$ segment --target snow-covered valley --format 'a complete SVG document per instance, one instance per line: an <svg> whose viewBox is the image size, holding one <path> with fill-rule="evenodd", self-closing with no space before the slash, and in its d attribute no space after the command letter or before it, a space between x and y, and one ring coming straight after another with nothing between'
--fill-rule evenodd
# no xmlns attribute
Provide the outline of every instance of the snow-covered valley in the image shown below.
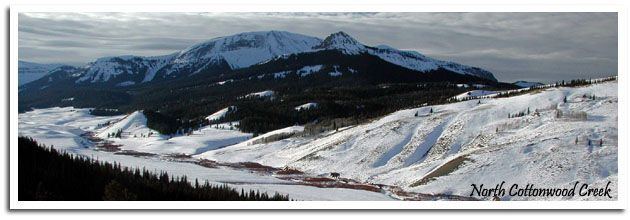
<svg viewBox="0 0 630 220"><path fill-rule="evenodd" d="M372 186L390 186L408 193L438 194L467 196L471 195L471 184L493 186L504 181L508 184L534 184L538 187L565 188L577 181L601 187L612 181L613 200L617 200L618 152L618 107L617 81L612 81L588 86L571 88L565 87L544 89L518 96L499 98L492 96L482 99L402 110L365 123L315 135L301 135L303 127L295 126L267 133L254 138L249 134L231 128L230 124L210 125L188 133L174 136L160 135L146 126L146 119L139 110L127 116L113 116L103 117L90 115L87 109L59 108L38 109L18 115L19 135L31 137L44 144L73 153L101 160L120 162L124 166L161 170L177 175L186 175L190 179L208 180L214 183L227 183L235 187L287 194L293 199L304 200L393 200L410 198L386 190L382 192L338 187L322 187L300 184L286 175L253 172L246 169L235 169L227 166L205 167L197 164L171 160L173 155L186 155L189 161L211 161L221 164L250 162L280 169L297 170L310 177L327 178L333 173L338 173L341 178L333 181L351 180ZM99 150L94 139L85 138L87 133L119 147L121 151L151 154L156 156L134 156ZM502 200L576 200L609 199L600 197L516 197L504 196ZM291 137L266 142L265 138L284 134ZM114 137L119 130L121 137ZM491 95L485 93L474 96Z"/></svg>

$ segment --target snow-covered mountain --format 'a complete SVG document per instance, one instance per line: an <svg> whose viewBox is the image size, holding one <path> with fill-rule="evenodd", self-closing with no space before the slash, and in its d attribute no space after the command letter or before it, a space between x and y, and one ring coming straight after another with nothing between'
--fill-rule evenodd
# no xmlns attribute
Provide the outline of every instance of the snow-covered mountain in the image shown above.
<svg viewBox="0 0 630 220"><path fill-rule="evenodd" d="M81 68L80 76L76 81L77 83L86 82L94 83L111 81L120 76L128 76L125 80L135 83L147 82L152 80L157 72L172 61L175 55L174 53L169 55L153 57L127 56L107 57L100 58L92 62ZM130 77L131 80L126 80Z"/></svg>
<svg viewBox="0 0 630 220"><path fill-rule="evenodd" d="M277 58L281 58L291 54L306 53L314 53L324 50L338 50L348 55L371 54L391 63L416 71L425 72L442 68L456 73L473 76L496 81L492 73L482 69L446 61L436 60L413 51L402 51L386 46L371 47L364 45L346 33L342 32L334 33L324 39L283 31L265 31L261 32L248 32L212 39L192 46L184 50L169 55L148 57L134 56L120 56L99 58L83 67L77 72L75 84L107 83L117 86L126 86L158 80L189 76L204 72L220 74L233 70L245 68Z"/></svg>
<svg viewBox="0 0 630 220"><path fill-rule="evenodd" d="M345 32L338 32L332 34L324 39L321 43L312 49L326 49L330 50L331 49L340 50L346 54L358 54L362 52L366 52L366 46L360 43Z"/></svg>
<svg viewBox="0 0 630 220"><path fill-rule="evenodd" d="M235 69L244 68L270 59L280 55L298 53L308 51L313 47L321 43L321 39L313 37L282 31L268 31L264 32L249 32L223 37L215 38L188 48L180 52L177 56L174 62L177 67L192 65L197 65L200 63L211 63L219 60L223 60L229 64L230 68Z"/></svg>
<svg viewBox="0 0 630 220"><path fill-rule="evenodd" d="M53 85L62 87L67 86L65 82L70 78L76 77L75 71L77 70L77 67L65 65L61 65L49 71L41 77L23 85L19 85L19 93L25 90L29 91L37 91L48 88Z"/></svg>
<svg viewBox="0 0 630 220"><path fill-rule="evenodd" d="M18 87L25 84L36 80L41 78L46 75L52 70L61 66L65 66L65 64L43 64L31 62L23 61L18 61Z"/></svg>
<svg viewBox="0 0 630 220"><path fill-rule="evenodd" d="M303 35L280 31L269 31L267 32L249 32L223 37L216 38L192 46L179 52L167 55L154 57L124 56L100 58L82 68L81 77L76 80L77 83L95 83L113 81L119 86L124 86L147 82L157 79L170 78L193 75L204 71L213 69L232 70L247 67L273 58L282 55L303 52L309 50L314 46L320 43L320 39Z"/></svg>
<svg viewBox="0 0 630 220"><path fill-rule="evenodd" d="M423 72L443 68L460 74L476 76L482 78L497 81L494 77L493 74L487 71L476 67L472 67L451 62L433 59L414 51L403 51L384 45L380 45L375 47L371 47L364 45L344 32L337 32L329 36L319 45L313 48L316 49L331 49L340 50L347 54L354 54L367 53L377 56L386 61L406 68Z"/></svg>

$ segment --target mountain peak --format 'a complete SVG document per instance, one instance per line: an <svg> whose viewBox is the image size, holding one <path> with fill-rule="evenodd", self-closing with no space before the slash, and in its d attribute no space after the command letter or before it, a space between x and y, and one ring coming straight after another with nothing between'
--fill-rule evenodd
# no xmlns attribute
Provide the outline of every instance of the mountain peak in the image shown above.
<svg viewBox="0 0 630 220"><path fill-rule="evenodd" d="M272 58L281 55L301 52L309 50L315 45L321 44L321 39L304 35L283 31L274 31L246 32L228 36L216 38L195 45L180 52L176 59L177 62L184 63L196 62L200 60L207 62L213 60L225 60L233 70L246 67Z"/></svg>
<svg viewBox="0 0 630 220"><path fill-rule="evenodd" d="M325 38L323 42L319 45L312 49L337 49L342 51L347 54L358 54L365 50L365 46L349 35L342 31L334 33Z"/></svg>

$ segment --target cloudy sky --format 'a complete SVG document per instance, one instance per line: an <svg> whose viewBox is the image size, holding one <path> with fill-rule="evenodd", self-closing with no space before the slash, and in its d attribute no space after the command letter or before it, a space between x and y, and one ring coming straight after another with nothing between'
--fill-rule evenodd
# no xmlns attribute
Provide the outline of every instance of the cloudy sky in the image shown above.
<svg viewBox="0 0 630 220"><path fill-rule="evenodd" d="M566 79L599 77L617 74L617 55L618 49L617 13L21 13L18 17L18 33L19 59L39 63L64 63L77 65L89 62L103 56L131 55L152 56L169 54L186 48L196 43L216 37L251 31L282 30L323 38L334 32L344 31L368 46L385 45L400 49L417 51L431 57L483 68L494 73L497 80L509 82L520 80L551 82Z"/></svg>

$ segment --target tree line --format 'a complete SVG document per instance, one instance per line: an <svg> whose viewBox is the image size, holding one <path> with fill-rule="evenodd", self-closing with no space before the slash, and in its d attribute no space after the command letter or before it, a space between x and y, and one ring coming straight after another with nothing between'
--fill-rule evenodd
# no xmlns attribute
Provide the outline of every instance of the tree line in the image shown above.
<svg viewBox="0 0 630 220"><path fill-rule="evenodd" d="M256 191L239 191L226 185L213 185L206 181L200 184L197 179L192 185L186 176L176 177L170 175L166 172L153 173L145 169L121 167L121 164L98 161L85 157L77 156L38 144L34 139L25 137L18 137L18 200L23 201L46 200L81 201L116 200L165 201L222 201L227 200L250 201L272 200L277 201L284 201L289 200L288 195L270 195Z"/></svg>

